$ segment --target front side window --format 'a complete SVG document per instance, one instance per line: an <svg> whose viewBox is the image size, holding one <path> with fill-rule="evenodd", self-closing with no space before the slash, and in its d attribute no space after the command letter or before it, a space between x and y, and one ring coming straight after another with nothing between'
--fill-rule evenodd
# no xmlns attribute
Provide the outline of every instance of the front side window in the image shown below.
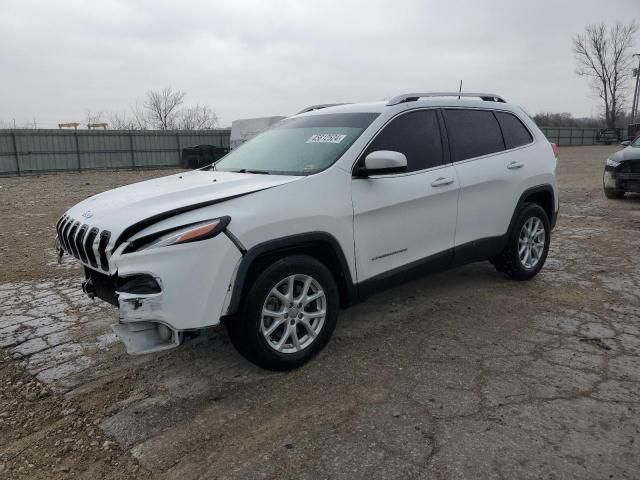
<svg viewBox="0 0 640 480"><path fill-rule="evenodd" d="M531 134L518 118L512 114L503 112L494 112L501 126L506 148L509 149L529 144L533 141Z"/></svg>
<svg viewBox="0 0 640 480"><path fill-rule="evenodd" d="M313 115L286 119L237 148L215 164L215 170L226 171L300 175L308 175L325 169L339 159L379 114L375 113L343 113L337 114Z"/></svg>
<svg viewBox="0 0 640 480"><path fill-rule="evenodd" d="M501 151L505 149L500 127L492 111L465 109L449 109L444 111L452 156L454 162L468 159Z"/></svg>
<svg viewBox="0 0 640 480"><path fill-rule="evenodd" d="M404 114L394 119L380 132L367 149L362 158L372 152L380 150L388 150L403 153L407 159L407 172L422 170L443 164L443 153L440 130L436 110L421 110Z"/></svg>

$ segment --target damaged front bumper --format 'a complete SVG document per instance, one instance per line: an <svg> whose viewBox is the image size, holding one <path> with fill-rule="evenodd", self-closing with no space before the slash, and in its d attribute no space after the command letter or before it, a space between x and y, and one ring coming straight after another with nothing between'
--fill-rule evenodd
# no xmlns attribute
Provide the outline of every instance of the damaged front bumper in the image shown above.
<svg viewBox="0 0 640 480"><path fill-rule="evenodd" d="M174 330L170 327L161 323L153 322L138 322L134 323L121 323L110 326L114 332L125 345L127 353L132 354L152 353L173 348L179 346L182 340L182 334Z"/></svg>
<svg viewBox="0 0 640 480"><path fill-rule="evenodd" d="M141 275L122 279L115 276L110 276L85 268L86 279L82 284L83 292L91 299L97 297L120 308L120 323L110 326L114 332L125 345L128 354L139 354L156 352L173 348L179 346L183 338L183 334L171 326L159 321L150 319L154 318L154 312L161 307L161 297L162 291L159 280L147 275ZM129 293L132 289L137 293Z"/></svg>
<svg viewBox="0 0 640 480"><path fill-rule="evenodd" d="M198 242L188 245L158 249L121 255L115 254L112 258L115 267L110 275L85 266L85 280L82 290L91 298L97 297L119 308L119 323L111 327L125 345L128 353L135 354L150 353L169 349L180 345L185 334L218 324L228 305L234 273L241 258L239 250L225 235L205 242Z"/></svg>

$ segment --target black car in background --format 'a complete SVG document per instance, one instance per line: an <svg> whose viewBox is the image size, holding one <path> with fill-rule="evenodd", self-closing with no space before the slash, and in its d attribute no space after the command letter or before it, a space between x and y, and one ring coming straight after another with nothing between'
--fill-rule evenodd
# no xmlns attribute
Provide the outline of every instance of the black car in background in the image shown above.
<svg viewBox="0 0 640 480"><path fill-rule="evenodd" d="M229 152L229 148L210 145L199 145L182 149L181 159L181 167L187 169L194 169L201 168L216 162Z"/></svg>
<svg viewBox="0 0 640 480"><path fill-rule="evenodd" d="M603 177L603 185L605 196L610 199L623 197L625 193L629 192L640 193L640 135L632 141L625 141L621 143L624 148L616 152L607 159Z"/></svg>

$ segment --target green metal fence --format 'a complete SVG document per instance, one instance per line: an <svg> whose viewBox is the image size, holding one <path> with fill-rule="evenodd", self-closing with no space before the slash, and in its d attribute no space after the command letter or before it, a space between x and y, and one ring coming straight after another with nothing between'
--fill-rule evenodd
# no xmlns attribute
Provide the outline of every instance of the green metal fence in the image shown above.
<svg viewBox="0 0 640 480"><path fill-rule="evenodd" d="M595 128L584 128L562 127L539 127L551 143L555 143L559 146L586 145L593 145L598 143L598 133L599 129Z"/></svg>
<svg viewBox="0 0 640 480"><path fill-rule="evenodd" d="M599 134L601 129L597 128L561 127L540 127L541 131L545 134L549 141L555 143L559 146L571 146L603 144L606 140L610 143L616 143L620 141L628 139L628 127L616 128L617 139L610 133L601 138Z"/></svg>
<svg viewBox="0 0 640 480"><path fill-rule="evenodd" d="M229 148L230 130L189 131L120 131L98 130L0 130L0 175L15 175L63 171L77 171L101 169L129 169L180 166L181 150L186 147L205 144Z"/></svg>

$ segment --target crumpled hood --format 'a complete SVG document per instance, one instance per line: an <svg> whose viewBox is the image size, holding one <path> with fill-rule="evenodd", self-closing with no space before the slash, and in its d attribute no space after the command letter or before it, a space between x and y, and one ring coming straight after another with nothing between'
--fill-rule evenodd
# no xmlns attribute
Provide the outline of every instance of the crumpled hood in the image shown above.
<svg viewBox="0 0 640 480"><path fill-rule="evenodd" d="M109 230L113 239L118 237L126 228L139 222L167 212L195 205L214 203L259 191L303 178L302 176L293 176L250 174L198 170L136 183L107 191L88 198L77 204L66 212L69 216L89 226Z"/></svg>
<svg viewBox="0 0 640 480"><path fill-rule="evenodd" d="M640 147L633 147L629 146L625 148L620 150L619 150L612 155L611 154L611 158L616 161L620 162L628 160L640 160Z"/></svg>

